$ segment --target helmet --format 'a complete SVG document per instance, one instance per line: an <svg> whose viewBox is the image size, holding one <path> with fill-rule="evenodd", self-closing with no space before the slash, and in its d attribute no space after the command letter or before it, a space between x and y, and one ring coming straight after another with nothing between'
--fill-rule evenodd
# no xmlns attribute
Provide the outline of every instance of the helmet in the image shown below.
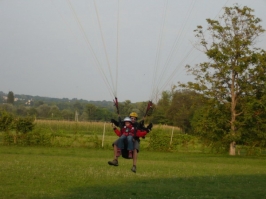
<svg viewBox="0 0 266 199"><path fill-rule="evenodd" d="M130 118L129 117L125 117L123 121L126 122L132 122Z"/></svg>
<svg viewBox="0 0 266 199"><path fill-rule="evenodd" d="M129 113L131 114L128 116L133 117L137 118L138 116L136 112L131 112L133 113Z"/></svg>

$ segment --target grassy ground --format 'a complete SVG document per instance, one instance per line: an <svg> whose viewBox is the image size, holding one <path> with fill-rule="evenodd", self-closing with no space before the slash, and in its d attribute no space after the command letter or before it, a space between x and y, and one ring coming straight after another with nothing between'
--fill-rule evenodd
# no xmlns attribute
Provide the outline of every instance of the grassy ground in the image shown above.
<svg viewBox="0 0 266 199"><path fill-rule="evenodd" d="M118 167L108 166L107 161L112 159L112 150L93 150L78 148L11 147L0 146L0 199L24 198L31 199L45 198L48 199L75 198L79 199L84 198L102 199L111 198L133 198L178 198L182 199L195 198L232 198L237 199L266 198L266 159L258 157L231 157L224 155L219 155L167 153L160 153L141 151L139 155L137 170L136 174L130 171L133 161L120 158Z"/></svg>

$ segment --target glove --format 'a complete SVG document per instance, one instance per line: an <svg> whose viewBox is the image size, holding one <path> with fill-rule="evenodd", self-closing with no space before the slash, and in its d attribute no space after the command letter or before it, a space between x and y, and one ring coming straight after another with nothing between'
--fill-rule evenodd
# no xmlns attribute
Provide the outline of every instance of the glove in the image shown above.
<svg viewBox="0 0 266 199"><path fill-rule="evenodd" d="M144 129L144 120L141 120L138 124L137 128L140 129Z"/></svg>
<svg viewBox="0 0 266 199"><path fill-rule="evenodd" d="M111 124L112 122L115 126L119 126L119 122L113 119L111 119Z"/></svg>
<svg viewBox="0 0 266 199"><path fill-rule="evenodd" d="M147 128L147 132L150 132L152 130L153 124L151 123L147 126L146 130Z"/></svg>

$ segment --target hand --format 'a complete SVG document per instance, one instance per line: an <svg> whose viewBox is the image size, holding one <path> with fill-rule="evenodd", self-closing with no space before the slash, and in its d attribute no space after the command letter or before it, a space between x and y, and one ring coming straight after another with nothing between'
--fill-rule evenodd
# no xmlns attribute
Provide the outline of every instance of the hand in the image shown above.
<svg viewBox="0 0 266 199"><path fill-rule="evenodd" d="M113 119L111 119L111 123L115 125L115 126L119 126L119 122Z"/></svg>
<svg viewBox="0 0 266 199"><path fill-rule="evenodd" d="M147 132L150 132L152 130L153 124L151 122L147 127Z"/></svg>
<svg viewBox="0 0 266 199"><path fill-rule="evenodd" d="M144 120L141 120L138 124L137 128L140 129L144 129Z"/></svg>

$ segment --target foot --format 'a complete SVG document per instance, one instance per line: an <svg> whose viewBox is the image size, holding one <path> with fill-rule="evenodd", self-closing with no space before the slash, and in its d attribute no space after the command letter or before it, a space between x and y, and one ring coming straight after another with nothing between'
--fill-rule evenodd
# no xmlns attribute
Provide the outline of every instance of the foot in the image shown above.
<svg viewBox="0 0 266 199"><path fill-rule="evenodd" d="M115 159L111 161L108 161L108 163L109 165L118 166L118 161L119 160Z"/></svg>
<svg viewBox="0 0 266 199"><path fill-rule="evenodd" d="M131 169L132 172L136 173L136 166L134 164Z"/></svg>

